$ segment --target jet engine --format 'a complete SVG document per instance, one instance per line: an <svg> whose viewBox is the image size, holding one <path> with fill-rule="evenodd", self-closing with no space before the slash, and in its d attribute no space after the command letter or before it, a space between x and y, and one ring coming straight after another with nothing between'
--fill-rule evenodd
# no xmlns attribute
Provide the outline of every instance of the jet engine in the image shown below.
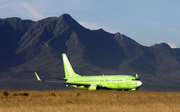
<svg viewBox="0 0 180 112"><path fill-rule="evenodd" d="M88 87L88 90L100 90L100 86L94 85L92 85Z"/></svg>

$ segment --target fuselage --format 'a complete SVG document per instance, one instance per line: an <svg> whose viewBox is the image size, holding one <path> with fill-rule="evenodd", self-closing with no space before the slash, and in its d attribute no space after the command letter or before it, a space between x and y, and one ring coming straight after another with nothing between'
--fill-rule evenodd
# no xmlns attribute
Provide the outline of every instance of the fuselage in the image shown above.
<svg viewBox="0 0 180 112"><path fill-rule="evenodd" d="M68 78L67 82L75 83L79 83L95 85L101 85L101 87L105 87L111 89L134 89L140 87L142 84L142 82L136 77L129 75L107 75L103 76L86 76L76 77ZM74 87L82 89L88 89L84 86L77 86L71 85Z"/></svg>

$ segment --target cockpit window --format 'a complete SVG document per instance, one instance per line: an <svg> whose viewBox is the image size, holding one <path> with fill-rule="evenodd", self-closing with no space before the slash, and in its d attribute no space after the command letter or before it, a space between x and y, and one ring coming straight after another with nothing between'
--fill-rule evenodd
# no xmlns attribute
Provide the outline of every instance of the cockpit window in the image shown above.
<svg viewBox="0 0 180 112"><path fill-rule="evenodd" d="M132 79L132 81L137 81L141 79L136 78L138 79Z"/></svg>

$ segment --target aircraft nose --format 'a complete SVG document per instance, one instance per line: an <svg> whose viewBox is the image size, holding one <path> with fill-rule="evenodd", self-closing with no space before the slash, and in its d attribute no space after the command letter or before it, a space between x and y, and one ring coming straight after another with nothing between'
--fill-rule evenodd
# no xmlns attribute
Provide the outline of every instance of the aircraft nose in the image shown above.
<svg viewBox="0 0 180 112"><path fill-rule="evenodd" d="M142 82L140 81L137 82L138 87L142 85Z"/></svg>

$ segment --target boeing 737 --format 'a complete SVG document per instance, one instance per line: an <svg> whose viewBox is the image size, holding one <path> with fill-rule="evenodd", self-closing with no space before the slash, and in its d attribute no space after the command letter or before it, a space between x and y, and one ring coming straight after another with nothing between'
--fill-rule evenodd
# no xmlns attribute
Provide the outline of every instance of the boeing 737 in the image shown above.
<svg viewBox="0 0 180 112"><path fill-rule="evenodd" d="M64 67L65 74L65 78L46 77L45 78L57 79L58 80L62 80L65 82L61 82L67 85L65 86L71 86L75 88L81 89L94 90L104 89L121 90L132 90L132 91L136 90L143 85L142 84L142 83L138 77L137 73L135 78L135 76L127 75L111 75L93 76L82 76L74 72L74 71L65 53L62 54L62 55ZM35 71L35 74L37 78L39 81L43 81L48 82L48 81L40 79L37 73Z"/></svg>

